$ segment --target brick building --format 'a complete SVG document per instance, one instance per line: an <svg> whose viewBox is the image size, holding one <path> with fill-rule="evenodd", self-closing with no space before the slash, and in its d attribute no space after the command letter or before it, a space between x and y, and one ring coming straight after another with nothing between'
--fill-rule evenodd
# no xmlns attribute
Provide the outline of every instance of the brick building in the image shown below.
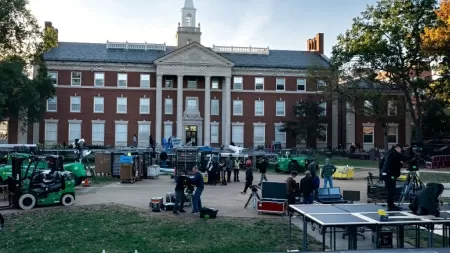
<svg viewBox="0 0 450 253"><path fill-rule="evenodd" d="M207 47L201 44L201 27L196 22L196 11L191 0L186 0L182 12L182 21L177 30L178 46L160 44L107 42L103 44L95 43L60 42L57 47L44 54L48 70L56 88L56 96L47 102L47 111L41 122L28 127L26 132L17 131L21 123L11 120L0 126L0 132L7 132L4 142L13 143L71 143L75 138L84 137L88 143L100 145L127 146L132 143L134 133L138 138L139 145L146 147L150 133L158 144L173 135L185 140L189 137L193 138L197 145L208 145L212 146L227 145L231 142L243 146L269 145L271 141L281 141L285 146L292 147L296 145L295 140L278 131L282 122L295 117L292 108L298 100L314 98L321 100L320 91L325 82L307 77L307 69L317 66L328 66L328 59L324 55L324 35L320 33L308 41L306 51L276 50L268 48L217 46ZM381 126L370 124L371 120L343 113L340 103L322 101L328 121L326 141L318 143L319 147L344 145L370 138L366 136L371 132L371 140L366 146L384 147ZM393 119L397 125L396 136L397 141L405 140L405 117Z"/></svg>

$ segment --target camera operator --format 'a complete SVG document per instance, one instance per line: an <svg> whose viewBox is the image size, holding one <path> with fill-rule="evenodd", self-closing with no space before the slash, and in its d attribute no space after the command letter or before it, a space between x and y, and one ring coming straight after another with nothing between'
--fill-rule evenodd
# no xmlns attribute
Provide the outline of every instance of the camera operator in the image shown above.
<svg viewBox="0 0 450 253"><path fill-rule="evenodd" d="M409 160L402 153L402 149L401 145L397 144L393 146L393 147L384 158L384 161L381 174L385 182L385 186L387 190L387 205L388 211L396 211L401 209L394 204L394 197L396 189L396 180L400 175L401 169L403 165L403 161Z"/></svg>
<svg viewBox="0 0 450 253"><path fill-rule="evenodd" d="M295 179L298 174L297 171L292 171L290 176L287 178L286 183L286 187L288 199L288 204L295 204L295 199L297 190L298 190L296 185L297 185L296 181Z"/></svg>
<svg viewBox="0 0 450 253"><path fill-rule="evenodd" d="M195 192L193 196L192 211L193 214L198 214L201 207L202 206L201 201L201 195L204 189L204 184L203 175L198 171L198 167L194 165L193 169L194 177L189 180L189 184L190 183L196 186L196 188Z"/></svg>
<svg viewBox="0 0 450 253"><path fill-rule="evenodd" d="M175 190L175 205L173 211L174 215L179 215L180 212L185 213L184 209L183 211L185 197L184 192L185 187L187 184L187 178L185 175L185 171L181 171L182 175L176 177L175 179L176 183Z"/></svg>
<svg viewBox="0 0 450 253"><path fill-rule="evenodd" d="M439 196L444 192L444 187L442 184L434 183L428 183L424 189L422 189L409 205L410 210L415 214L420 215L433 215L439 217L440 213L439 206L440 202L439 201Z"/></svg>

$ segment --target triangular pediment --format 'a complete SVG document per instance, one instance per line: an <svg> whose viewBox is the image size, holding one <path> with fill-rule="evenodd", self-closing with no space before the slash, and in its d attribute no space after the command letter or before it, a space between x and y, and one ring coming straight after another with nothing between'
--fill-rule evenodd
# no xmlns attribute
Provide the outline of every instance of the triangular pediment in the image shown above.
<svg viewBox="0 0 450 253"><path fill-rule="evenodd" d="M193 42L172 52L154 61L155 65L162 64L176 64L197 65L224 66L230 67L235 66L233 62L221 56L210 49L205 47L200 44L196 42Z"/></svg>

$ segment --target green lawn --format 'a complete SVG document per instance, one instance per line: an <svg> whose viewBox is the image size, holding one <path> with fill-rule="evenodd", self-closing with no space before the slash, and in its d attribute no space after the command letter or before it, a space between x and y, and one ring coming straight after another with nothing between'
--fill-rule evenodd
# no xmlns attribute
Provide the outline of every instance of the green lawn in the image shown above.
<svg viewBox="0 0 450 253"><path fill-rule="evenodd" d="M91 184L95 185L100 186L116 182L120 182L119 178L114 178L111 176L96 176L94 180L90 178L89 179L91 183Z"/></svg>
<svg viewBox="0 0 450 253"><path fill-rule="evenodd" d="M29 212L21 212L6 216L5 230L1 233L0 252L5 253L21 252L34 253L70 253L74 252L93 253L101 253L103 249L108 253L119 253L128 252L132 253L136 250L141 253L190 252L194 253L209 252L213 253L286 251L288 247L288 223L286 219L281 217L237 218L219 217L213 220L204 220L189 214L174 216L170 212L158 213L153 213L148 210L137 210L129 207L118 205L96 205L83 207L39 209ZM301 247L301 231L293 226L293 236L295 244L292 249ZM309 238L311 250L316 251L320 250L320 243Z"/></svg>
<svg viewBox="0 0 450 253"><path fill-rule="evenodd" d="M419 176L422 182L426 183L430 182L439 183L450 183L450 173L436 173L423 171L419 171Z"/></svg>
<svg viewBox="0 0 450 253"><path fill-rule="evenodd" d="M410 227L405 227L405 234L404 239L405 237L405 243L407 243L415 247L415 237L416 237L415 233L414 228ZM420 230L420 247L423 248L427 248L428 246L428 231L424 230ZM435 234L434 235L433 237L434 239L432 247L435 248L442 248L443 244L443 237L439 235Z"/></svg>

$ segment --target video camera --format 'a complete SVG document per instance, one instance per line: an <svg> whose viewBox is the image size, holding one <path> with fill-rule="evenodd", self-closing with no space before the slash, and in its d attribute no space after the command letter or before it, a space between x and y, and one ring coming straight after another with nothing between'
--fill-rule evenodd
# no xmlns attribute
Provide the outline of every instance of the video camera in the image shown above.
<svg viewBox="0 0 450 253"><path fill-rule="evenodd" d="M421 150L418 148L409 147L408 152L409 162L407 170L412 172L414 171L418 171L419 169L419 164L421 160L420 153L418 153L416 152Z"/></svg>
<svg viewBox="0 0 450 253"><path fill-rule="evenodd" d="M251 185L249 188L253 191L251 192L256 192L260 189L258 185Z"/></svg>

